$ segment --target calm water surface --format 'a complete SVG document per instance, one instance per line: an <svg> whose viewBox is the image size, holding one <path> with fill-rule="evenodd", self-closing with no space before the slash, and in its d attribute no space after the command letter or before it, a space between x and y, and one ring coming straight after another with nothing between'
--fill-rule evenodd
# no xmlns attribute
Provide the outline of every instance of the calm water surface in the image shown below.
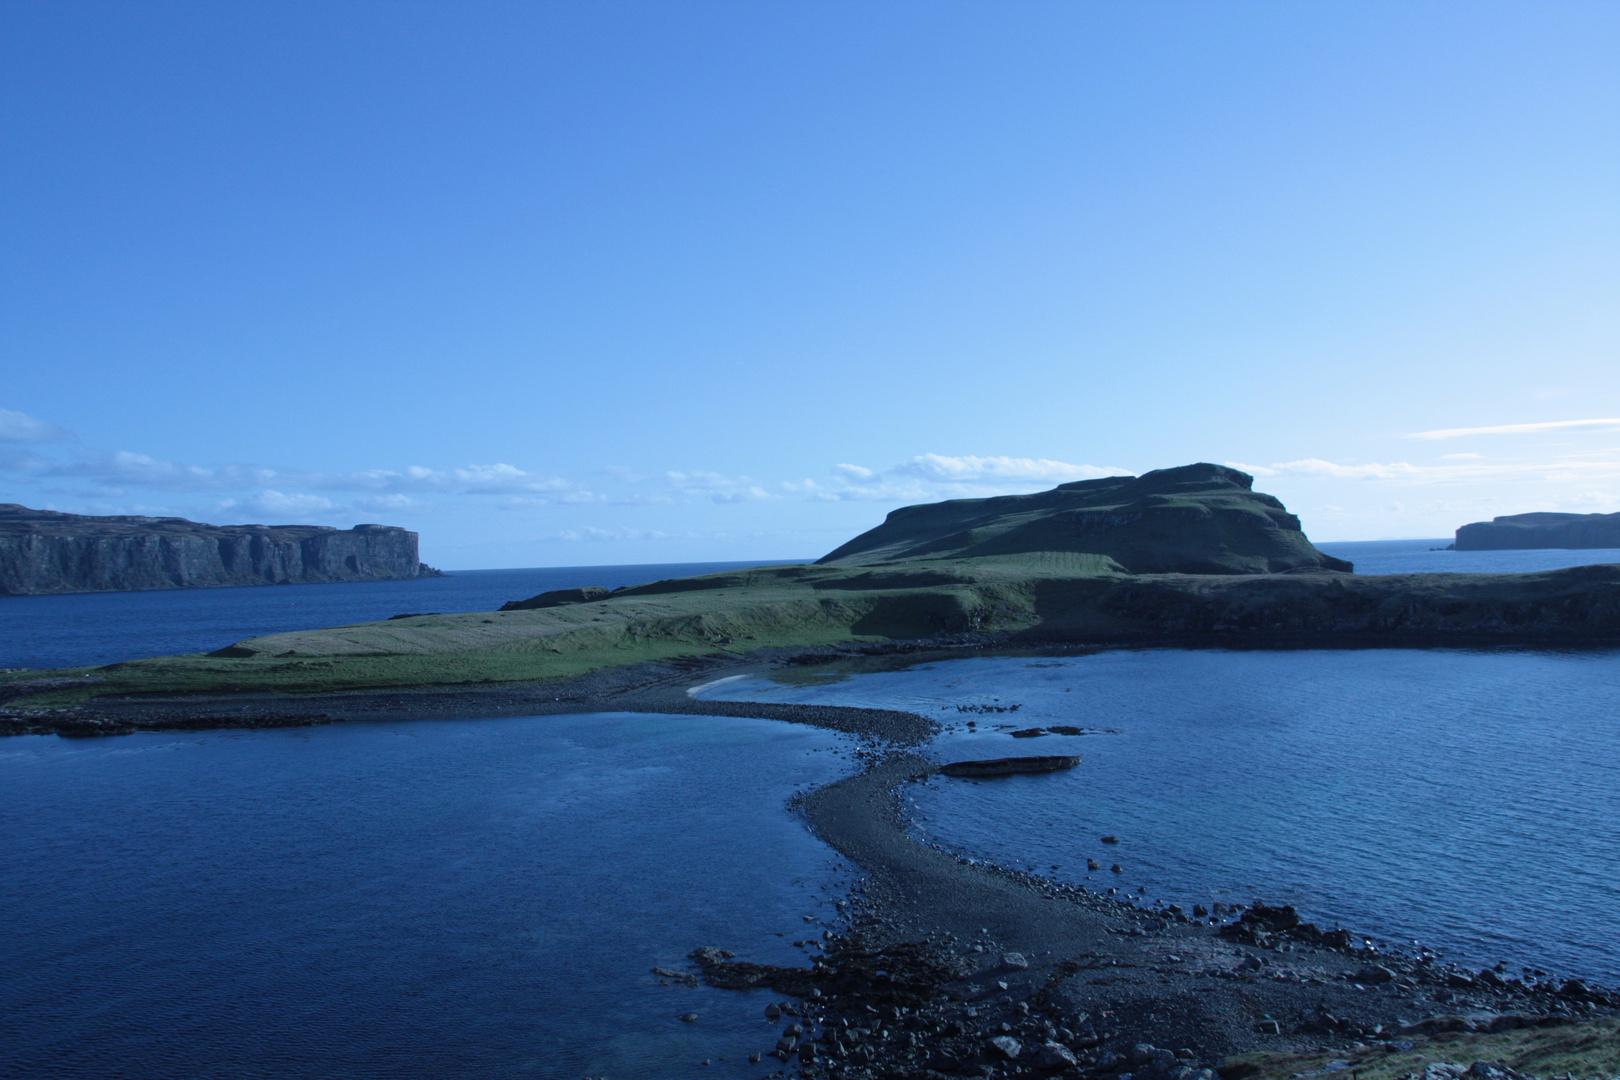
<svg viewBox="0 0 1620 1080"><path fill-rule="evenodd" d="M34 737L0 739L0 1076L123 1077L754 1076L744 1057L771 1042L759 998L660 984L647 970L711 943L769 962L801 962L802 915L824 915L845 871L783 806L794 790L827 782L848 769L840 736L761 721L620 715L349 725L287 731L150 734L89 741ZM917 829L959 851L1165 902L1289 900L1313 917L1395 940L1419 938L1467 961L1523 963L1620 982L1620 655L1388 650L1283 653L1152 650L1079 656L982 658L883 672L800 671L793 682L726 682L710 695L913 708L953 725L935 747L942 758L1078 751L1087 759L1075 772L986 783L937 781L911 789ZM65 666L216 647L255 634L384 618L396 612L482 610L553 587L628 584L757 563L470 572L424 581L0 599L0 666ZM1440 540L1322 546L1370 573L1531 570L1620 558L1620 552L1432 552ZM1088 736L1013 740L1007 730L1048 722L1113 730ZM1017 713L959 712L959 708L1018 705ZM1086 857L1123 867L1087 876Z"/></svg>
<svg viewBox="0 0 1620 1080"><path fill-rule="evenodd" d="M1089 655L969 659L866 674L813 669L718 685L710 696L908 708L952 726L933 748L942 761L1040 753L1079 753L1085 762L1072 772L978 783L940 778L910 790L917 830L952 850L1162 902L1291 902L1315 919L1397 942L1416 939L1472 964L1506 961L1620 984L1620 651L1578 654L1412 650L1257 652L1142 650ZM1054 723L1112 731L1015 740L1009 730ZM1016 713L959 711L1016 705ZM1088 874L1088 857L1106 869Z"/></svg>
<svg viewBox="0 0 1620 1080"><path fill-rule="evenodd" d="M1620 563L1620 549L1540 549L1509 551L1443 551L1452 538L1438 539L1320 543L1319 550L1354 563L1356 573L1372 575L1443 572L1466 573L1497 573L1530 572L1604 563Z"/></svg>
<svg viewBox="0 0 1620 1080"><path fill-rule="evenodd" d="M687 951L711 943L764 962L804 963L793 938L820 936L801 916L828 916L843 872L784 804L796 789L823 784L847 771L844 737L766 720L611 715L348 725L296 730L136 735L90 741L18 736L0 741L0 1076L92 1078L335 1077L757 1077L745 1056L775 1042L761 995L659 985L651 966L684 968Z"/></svg>
<svg viewBox="0 0 1620 1080"><path fill-rule="evenodd" d="M764 564L755 562L730 562L458 571L446 577L415 580L16 597L0 596L0 667L46 668L102 664L140 657L210 651L251 636L380 620L402 613L484 611L552 589L599 585L609 588Z"/></svg>

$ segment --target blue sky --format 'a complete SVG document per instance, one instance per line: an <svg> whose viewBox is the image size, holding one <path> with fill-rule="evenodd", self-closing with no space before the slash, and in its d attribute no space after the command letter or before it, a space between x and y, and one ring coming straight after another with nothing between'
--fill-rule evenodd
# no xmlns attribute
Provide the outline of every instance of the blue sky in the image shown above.
<svg viewBox="0 0 1620 1080"><path fill-rule="evenodd" d="M1209 460L1249 467L1322 540L1446 535L1463 522L1530 510L1620 511L1620 7L1610 3L756 3L9 4L0 13L0 500L88 513L173 513L216 522L386 522L419 529L428 561L454 568L817 556L908 502L1042 489L1066 480Z"/></svg>

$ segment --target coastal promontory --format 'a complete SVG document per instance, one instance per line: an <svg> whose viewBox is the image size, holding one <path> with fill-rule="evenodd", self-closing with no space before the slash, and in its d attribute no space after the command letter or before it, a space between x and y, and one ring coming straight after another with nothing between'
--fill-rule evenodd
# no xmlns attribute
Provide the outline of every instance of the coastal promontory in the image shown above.
<svg viewBox="0 0 1620 1080"><path fill-rule="evenodd" d="M133 693L291 693L566 680L652 662L837 650L1175 645L1255 648L1524 644L1590 645L1620 641L1620 566L1593 566L1524 574L1356 575L1346 563L1318 551L1280 501L1251 489L1252 477L1220 465L1201 463L1023 495L897 509L886 521L811 564L761 566L624 587L561 590L511 602L501 611L407 615L381 622L279 633L232 642L207 654L130 660L25 695L39 706Z"/></svg>
<svg viewBox="0 0 1620 1080"><path fill-rule="evenodd" d="M17 595L400 579L439 575L418 560L418 534L398 527L366 523L347 530L315 525L211 525L176 517L77 515L0 503L0 595Z"/></svg>
<svg viewBox="0 0 1620 1080"><path fill-rule="evenodd" d="M1585 514L1542 512L1495 517L1492 521L1468 524L1456 529L1454 550L1601 549L1620 548L1620 513L1604 514Z"/></svg>

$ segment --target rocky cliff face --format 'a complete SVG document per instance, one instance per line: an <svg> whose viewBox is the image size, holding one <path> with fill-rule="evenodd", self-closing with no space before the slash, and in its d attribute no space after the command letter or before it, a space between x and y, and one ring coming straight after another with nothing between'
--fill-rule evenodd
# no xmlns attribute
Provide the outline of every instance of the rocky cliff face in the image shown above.
<svg viewBox="0 0 1620 1080"><path fill-rule="evenodd" d="M1457 550L1492 550L1557 548L1572 549L1620 548L1620 514L1529 513L1496 517L1492 521L1468 524L1457 529L1453 547Z"/></svg>
<svg viewBox="0 0 1620 1080"><path fill-rule="evenodd" d="M178 518L72 515L0 503L0 595L139 590L247 585L401 579L439 575L418 560L418 534L396 527L365 523L347 531L323 526L214 526Z"/></svg>
<svg viewBox="0 0 1620 1080"><path fill-rule="evenodd" d="M1246 574L1325 570L1351 572L1351 564L1319 552L1306 538L1297 519L1274 497L1253 491L1251 475L1207 462L1143 474L1070 483L1042 493L909 506L893 511L884 523L817 560L821 564L858 565L1048 553L1090 554L1109 560L1115 569L1131 573Z"/></svg>

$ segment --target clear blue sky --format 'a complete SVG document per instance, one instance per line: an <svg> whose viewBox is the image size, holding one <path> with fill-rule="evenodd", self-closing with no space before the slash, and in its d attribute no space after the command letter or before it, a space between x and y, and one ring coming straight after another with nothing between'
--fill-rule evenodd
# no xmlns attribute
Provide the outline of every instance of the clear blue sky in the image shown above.
<svg viewBox="0 0 1620 1080"><path fill-rule="evenodd" d="M1320 540L1441 535L1480 517L1541 509L1620 511L1620 4L1604 3L829 3L55 3L0 6L0 500L91 513L173 513L216 522L387 522L419 529L426 559L451 568L817 556L906 502L1044 488L1067 479L1210 460L1250 466Z"/></svg>

